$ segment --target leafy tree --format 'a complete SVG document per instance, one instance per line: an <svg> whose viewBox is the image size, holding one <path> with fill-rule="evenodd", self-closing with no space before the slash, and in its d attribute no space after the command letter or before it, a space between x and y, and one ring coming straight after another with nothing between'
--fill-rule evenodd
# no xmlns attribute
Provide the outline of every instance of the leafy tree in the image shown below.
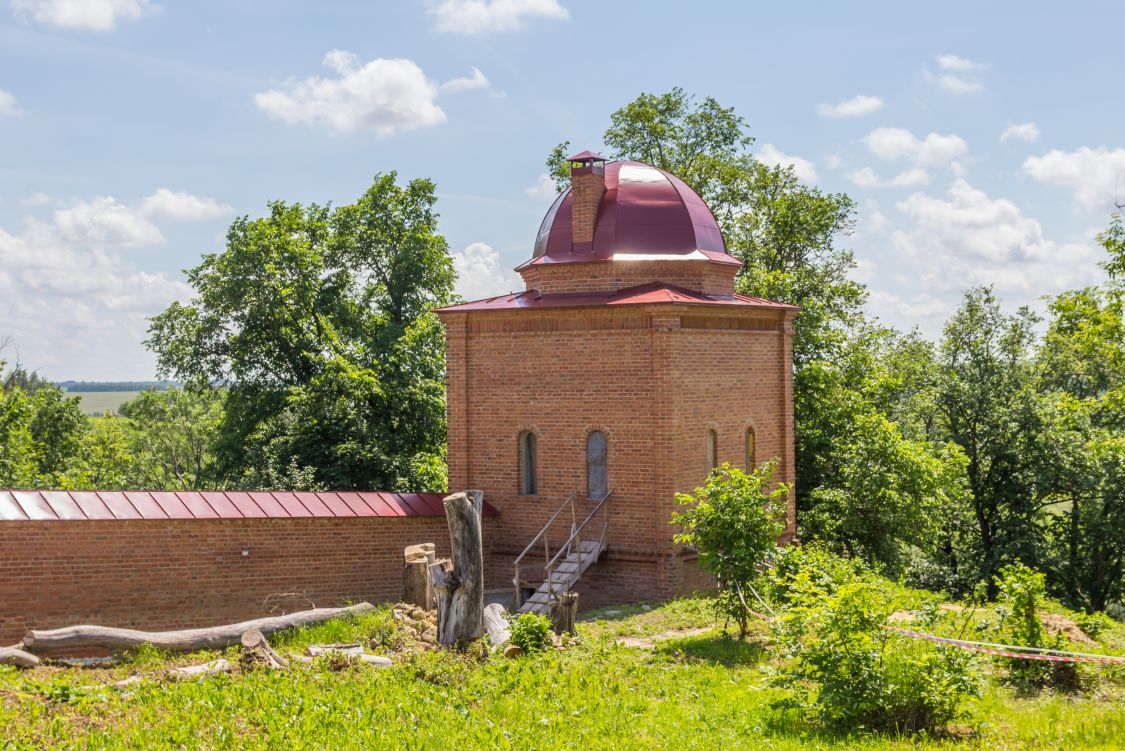
<svg viewBox="0 0 1125 751"><path fill-rule="evenodd" d="M34 440L30 427L32 409L29 398L21 389L0 389L0 487L33 487L36 483L39 448Z"/></svg>
<svg viewBox="0 0 1125 751"><path fill-rule="evenodd" d="M404 488L416 481L415 468L431 468L444 449L444 371L441 328L430 308L453 301L454 272L445 240L437 232L434 184L421 178L399 185L395 173L380 175L356 203L338 207L271 202L269 215L259 219L239 218L230 226L225 252L207 255L187 276L197 295L188 305L174 304L152 320L148 345L157 353L159 370L199 389L214 383L226 383L223 418L214 447L218 480L255 487L302 476L306 482L344 488Z"/></svg>
<svg viewBox="0 0 1125 751"><path fill-rule="evenodd" d="M958 444L966 455L972 530L959 555L959 566L975 568L975 579L987 582L990 599L996 596L995 578L1001 566L1017 560L1040 561L1043 551L1037 517L1048 503L1053 481L1050 470L1056 444L1046 406L1037 391L1033 355L1035 316L1023 307L1014 315L1005 315L990 288L977 288L966 293L963 304L946 325L941 348L941 377L936 401L949 439Z"/></svg>
<svg viewBox="0 0 1125 751"><path fill-rule="evenodd" d="M740 624L740 635L745 636L748 622L746 600L753 585L759 579L762 566L773 553L784 526L788 488L784 483L773 483L774 463L769 462L748 474L726 463L714 470L703 487L696 489L695 495L677 494L677 503L687 508L671 520L682 529L675 537L676 542L698 549L702 563L719 580L720 590L717 607Z"/></svg>
<svg viewBox="0 0 1125 751"><path fill-rule="evenodd" d="M138 453L146 457L145 480L138 486L180 490L196 490L214 487L214 458L211 446L223 420L221 391L206 387L181 390L146 391L121 407L121 414L129 419L132 440Z"/></svg>

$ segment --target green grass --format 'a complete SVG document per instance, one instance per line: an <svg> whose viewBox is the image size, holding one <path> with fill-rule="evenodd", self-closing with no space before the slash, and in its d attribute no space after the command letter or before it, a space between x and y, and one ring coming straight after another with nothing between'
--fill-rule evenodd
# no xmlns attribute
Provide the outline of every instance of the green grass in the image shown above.
<svg viewBox="0 0 1125 751"><path fill-rule="evenodd" d="M121 690L111 684L132 673L213 659L218 653L169 657L147 649L120 666L104 669L43 668L22 673L0 667L0 749L89 748L563 749L921 749L1120 749L1125 747L1125 675L1106 675L1085 693L1020 698L988 679L983 697L968 704L968 716L945 737L832 737L816 733L769 706L779 695L766 682L775 660L760 626L745 643L725 635L705 599L688 599L657 606L631 606L593 613L580 623L581 644L568 650L513 660L441 653L399 657L392 669L349 668L334 673L325 662L293 666L288 672L224 675L181 683L150 681ZM387 608L363 617L327 623L274 638L279 651L297 651L310 643L374 640L373 651L393 650L398 642ZM616 638L715 626L709 633L658 642L652 650L617 647ZM980 660L981 673L991 674L991 663ZM1125 631L1117 625L1112 638L1119 640Z"/></svg>
<svg viewBox="0 0 1125 751"><path fill-rule="evenodd" d="M85 415L103 415L110 411L116 413L125 402L135 399L142 392L138 391L107 391L89 392L76 391L66 393L71 397L80 397L80 407Z"/></svg>

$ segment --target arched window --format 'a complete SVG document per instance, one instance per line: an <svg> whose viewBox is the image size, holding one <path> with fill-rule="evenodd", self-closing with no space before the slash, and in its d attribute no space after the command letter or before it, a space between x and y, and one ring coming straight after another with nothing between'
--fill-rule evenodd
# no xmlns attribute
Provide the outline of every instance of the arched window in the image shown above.
<svg viewBox="0 0 1125 751"><path fill-rule="evenodd" d="M708 429L706 437L706 462L708 473L717 467L717 432L713 429Z"/></svg>
<svg viewBox="0 0 1125 751"><path fill-rule="evenodd" d="M593 431L588 435L586 450L587 474L587 498L593 500L601 500L605 498L608 492L607 447L606 435L600 431Z"/></svg>
<svg viewBox="0 0 1125 751"><path fill-rule="evenodd" d="M519 443L520 449L520 494L525 495L537 495L537 441L534 433L528 431L521 434Z"/></svg>
<svg viewBox="0 0 1125 751"><path fill-rule="evenodd" d="M755 436L753 428L747 427L745 434L745 463L747 472L751 472L756 468L755 449Z"/></svg>

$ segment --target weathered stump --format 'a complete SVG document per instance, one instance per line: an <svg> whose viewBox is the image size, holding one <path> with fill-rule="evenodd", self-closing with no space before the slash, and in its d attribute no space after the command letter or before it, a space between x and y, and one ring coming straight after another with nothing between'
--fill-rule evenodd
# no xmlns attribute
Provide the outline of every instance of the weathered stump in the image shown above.
<svg viewBox="0 0 1125 751"><path fill-rule="evenodd" d="M427 610L434 609L434 591L429 569L435 560L435 543L424 543L406 547L404 551L403 589L402 602L419 606Z"/></svg>
<svg viewBox="0 0 1125 751"><path fill-rule="evenodd" d="M438 612L438 642L447 647L477 639L483 632L484 587L481 521L483 493L476 489L447 496L443 501L451 540L452 559L442 559L429 566Z"/></svg>
<svg viewBox="0 0 1125 751"><path fill-rule="evenodd" d="M578 593L571 591L560 594L551 610L551 620L554 633L560 635L564 633L575 634L576 630L575 624L578 604Z"/></svg>
<svg viewBox="0 0 1125 751"><path fill-rule="evenodd" d="M283 669L288 667L288 663L283 657L273 650L260 630L255 627L242 634L240 638L241 648L241 663L244 669L252 669L256 667L265 667L275 669Z"/></svg>

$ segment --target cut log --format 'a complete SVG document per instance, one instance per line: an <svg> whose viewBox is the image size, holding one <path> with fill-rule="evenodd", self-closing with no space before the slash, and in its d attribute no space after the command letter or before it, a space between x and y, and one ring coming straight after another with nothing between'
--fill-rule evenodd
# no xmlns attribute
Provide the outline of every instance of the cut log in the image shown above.
<svg viewBox="0 0 1125 751"><path fill-rule="evenodd" d="M305 648L311 661L311 657L340 655L351 658L373 667L387 668L392 666L392 662L389 658L365 653L362 644L351 644L311 645Z"/></svg>
<svg viewBox="0 0 1125 751"><path fill-rule="evenodd" d="M288 662L271 647L259 628L252 628L241 635L240 640L242 650L241 663L244 669L252 669L258 667L264 667L274 669L284 669L288 667Z"/></svg>
<svg viewBox="0 0 1125 751"><path fill-rule="evenodd" d="M429 570L435 559L435 543L424 543L406 547L404 551L403 592L402 602L419 606L426 610L434 609L434 592Z"/></svg>
<svg viewBox="0 0 1125 751"><path fill-rule="evenodd" d="M510 625L505 608L496 602L485 607L483 617L484 625L493 649L502 651L505 657L512 657L523 654L523 650L518 646L510 643L511 632Z"/></svg>
<svg viewBox="0 0 1125 751"><path fill-rule="evenodd" d="M554 633L560 635L564 633L575 634L576 630L575 624L578 604L578 592L568 591L561 594L552 607L550 616Z"/></svg>
<svg viewBox="0 0 1125 751"><path fill-rule="evenodd" d="M141 674L135 674L114 684L118 689L142 682L146 679L163 676L174 681L183 680L195 677L203 677L231 672L232 668L231 664L225 659L221 658L207 663L174 668L161 673Z"/></svg>
<svg viewBox="0 0 1125 751"><path fill-rule="evenodd" d="M21 668L33 668L39 666L40 662L38 657L22 650L15 648L0 647L0 665L10 665Z"/></svg>
<svg viewBox="0 0 1125 751"><path fill-rule="evenodd" d="M188 652L209 649L220 649L239 643L242 635L252 629L257 629L266 637L283 630L309 625L340 617L356 616L373 611L375 607L365 602L342 608L321 608L222 626L161 632L150 632L91 625L82 625L50 630L29 630L23 640L25 649L39 655L45 655L85 648L107 650L114 652L132 650L143 644L150 644L160 649L176 652Z"/></svg>
<svg viewBox="0 0 1125 751"><path fill-rule="evenodd" d="M438 640L441 645L448 647L476 639L483 634L484 589L481 520L483 493L477 489L450 495L443 500L451 541L452 559L438 560L429 567L438 609Z"/></svg>

